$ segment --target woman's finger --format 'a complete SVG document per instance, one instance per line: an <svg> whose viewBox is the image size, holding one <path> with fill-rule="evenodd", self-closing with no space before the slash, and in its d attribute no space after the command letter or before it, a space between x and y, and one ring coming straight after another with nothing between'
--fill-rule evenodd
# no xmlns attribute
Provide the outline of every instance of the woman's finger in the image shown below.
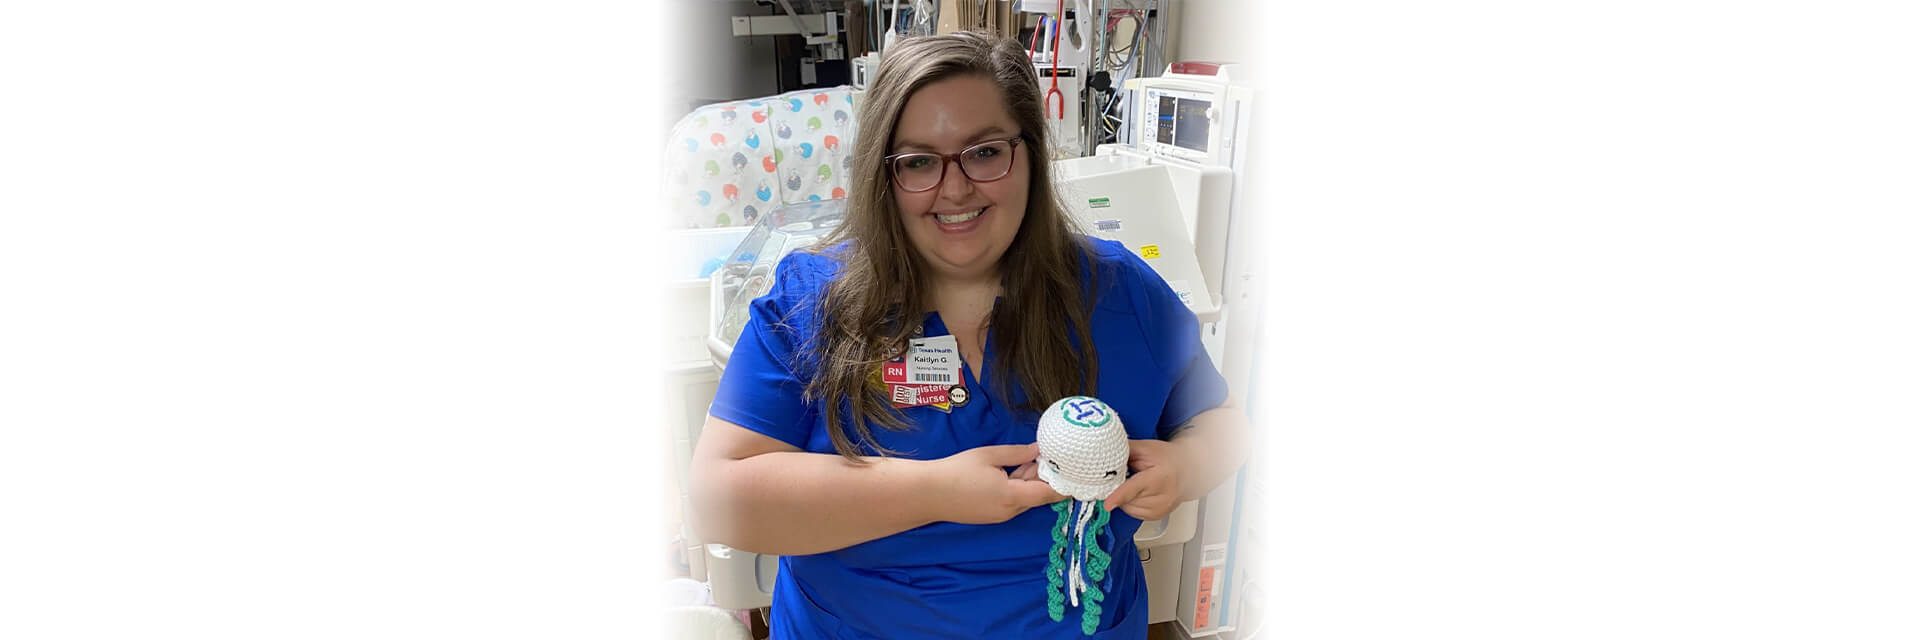
<svg viewBox="0 0 1920 640"><path fill-rule="evenodd" d="M1038 455L1038 446L1030 445L994 445L979 447L973 450L997 466L1007 467L1021 465L1033 462Z"/></svg>
<svg viewBox="0 0 1920 640"><path fill-rule="evenodd" d="M1050 504L1064 500L1065 496L1060 495L1044 482L1017 480L1011 483L1017 502L1024 507L1032 507Z"/></svg>
<svg viewBox="0 0 1920 640"><path fill-rule="evenodd" d="M1120 510L1129 502L1138 496L1144 485L1136 480L1135 478L1130 478L1105 498L1106 508L1110 511Z"/></svg>
<svg viewBox="0 0 1920 640"><path fill-rule="evenodd" d="M1127 514L1143 521L1149 521L1158 520L1166 516L1166 513L1159 510L1152 505L1145 503L1134 503L1125 506L1123 509Z"/></svg>

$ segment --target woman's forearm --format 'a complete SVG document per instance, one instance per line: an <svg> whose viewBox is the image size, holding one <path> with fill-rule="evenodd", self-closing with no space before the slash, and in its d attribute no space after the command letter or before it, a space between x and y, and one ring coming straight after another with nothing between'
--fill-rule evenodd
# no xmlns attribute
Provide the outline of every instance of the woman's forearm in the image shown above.
<svg viewBox="0 0 1920 640"><path fill-rule="evenodd" d="M1240 409L1230 405L1203 412L1192 419L1192 426L1182 430L1171 439L1171 443L1180 449L1185 462L1181 476L1181 501L1195 500L1205 496L1234 474L1246 460L1251 439L1248 420Z"/></svg>
<svg viewBox="0 0 1920 640"><path fill-rule="evenodd" d="M836 550L934 522L929 494L928 462L895 458L867 458L869 465L856 465L837 455L799 452L770 452L736 460L712 459L697 462L692 484L695 520L702 535L711 541L752 552L779 555L804 555Z"/></svg>

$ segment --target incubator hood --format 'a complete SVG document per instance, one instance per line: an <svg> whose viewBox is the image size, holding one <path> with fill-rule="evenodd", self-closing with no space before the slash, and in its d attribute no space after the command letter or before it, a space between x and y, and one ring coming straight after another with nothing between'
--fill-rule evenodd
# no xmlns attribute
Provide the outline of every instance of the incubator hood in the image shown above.
<svg viewBox="0 0 1920 640"><path fill-rule="evenodd" d="M770 291L775 269L780 259L794 250L813 245L838 226L845 217L846 199L833 199L799 203L775 208L759 219L739 245L710 277L711 326L706 340L709 354L716 365L724 369L734 345L744 328L750 303Z"/></svg>

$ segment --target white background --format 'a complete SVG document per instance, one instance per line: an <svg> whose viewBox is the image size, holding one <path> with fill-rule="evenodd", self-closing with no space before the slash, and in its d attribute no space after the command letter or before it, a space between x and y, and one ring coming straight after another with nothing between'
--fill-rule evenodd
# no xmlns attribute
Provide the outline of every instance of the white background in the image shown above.
<svg viewBox="0 0 1920 640"><path fill-rule="evenodd" d="M674 116L660 80L686 61L653 2L482 4L401 1L286 6L239 2L40 4L0 12L0 629L7 638L649 637L664 549L649 282L657 135ZM1264 165L1257 195L1273 248L1265 372L1271 482L1267 638L1910 637L1920 632L1915 428L1920 426L1920 275L1915 16L1898 2L1286 3L1243 13L1260 38Z"/></svg>

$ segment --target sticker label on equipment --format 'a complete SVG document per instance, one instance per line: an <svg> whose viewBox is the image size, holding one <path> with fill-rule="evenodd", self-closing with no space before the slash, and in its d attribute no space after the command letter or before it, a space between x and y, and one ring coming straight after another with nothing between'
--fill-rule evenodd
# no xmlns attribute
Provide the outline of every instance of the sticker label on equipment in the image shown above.
<svg viewBox="0 0 1920 640"><path fill-rule="evenodd" d="M1198 587L1198 594L1195 607L1194 624L1196 628L1204 628L1209 626L1211 621L1210 616L1212 607L1213 581L1216 571L1216 567L1202 567L1199 574Z"/></svg>
<svg viewBox="0 0 1920 640"><path fill-rule="evenodd" d="M1226 574L1223 566L1227 553L1226 544L1214 544L1203 547L1201 565L1197 587L1197 595L1193 619L1195 630L1209 628L1214 622L1221 622L1217 619L1220 607L1219 598L1224 594Z"/></svg>
<svg viewBox="0 0 1920 640"><path fill-rule="evenodd" d="M1105 197L1101 197L1099 198L1093 198L1089 199L1089 206L1094 209L1107 208L1111 206L1110 198Z"/></svg>
<svg viewBox="0 0 1920 640"><path fill-rule="evenodd" d="M1160 257L1160 251L1158 245L1144 245L1140 247L1140 253L1144 259L1156 259Z"/></svg>
<svg viewBox="0 0 1920 640"><path fill-rule="evenodd" d="M945 386L961 383L961 359L958 353L957 342L953 336L912 339L906 361L906 384L939 384Z"/></svg>
<svg viewBox="0 0 1920 640"><path fill-rule="evenodd" d="M1096 220L1094 224L1096 230L1102 232L1117 232L1123 229L1123 224L1121 220L1117 219Z"/></svg>

